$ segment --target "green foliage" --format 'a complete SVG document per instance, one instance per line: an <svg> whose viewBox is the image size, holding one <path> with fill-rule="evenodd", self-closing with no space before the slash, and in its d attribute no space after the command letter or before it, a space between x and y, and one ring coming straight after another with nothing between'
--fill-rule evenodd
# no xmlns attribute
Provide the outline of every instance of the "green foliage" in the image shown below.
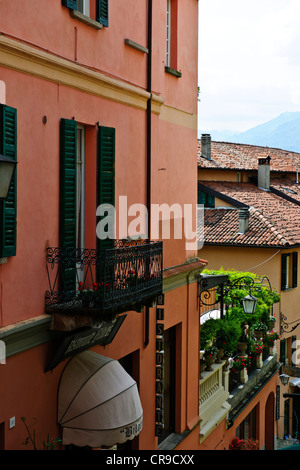
<svg viewBox="0 0 300 470"><path fill-rule="evenodd" d="M228 290L225 289L224 301L226 312L224 319L210 319L201 325L200 332L200 345L201 349L205 349L205 345L212 341L218 348L222 348L229 352L236 351L238 341L249 339L243 331L248 327L252 330L258 322L266 326L263 328L265 332L269 326L270 318L270 311L274 303L280 302L280 296L276 290L272 290L261 283L261 278L256 274L248 272L241 272L233 270L224 270L223 268L218 270L211 270L205 269L202 274L219 275L228 275L228 284L233 284L242 278L244 284L242 288L238 286ZM249 294L251 288L251 294L258 298L255 313L253 314L245 314L241 300Z"/></svg>

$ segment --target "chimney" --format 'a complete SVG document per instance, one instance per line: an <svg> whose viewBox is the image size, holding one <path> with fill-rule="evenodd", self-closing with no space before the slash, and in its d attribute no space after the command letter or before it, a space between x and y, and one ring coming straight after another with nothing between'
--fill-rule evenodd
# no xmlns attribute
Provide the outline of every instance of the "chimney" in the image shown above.
<svg viewBox="0 0 300 470"><path fill-rule="evenodd" d="M210 134L202 134L201 137L201 150L202 156L208 159L209 160L211 160L211 138Z"/></svg>
<svg viewBox="0 0 300 470"><path fill-rule="evenodd" d="M269 155L267 158L259 158L258 161L258 187L265 190L269 191L270 189L270 161L271 159Z"/></svg>
<svg viewBox="0 0 300 470"><path fill-rule="evenodd" d="M242 208L244 209L239 209L238 218L239 216L239 233L241 234L245 234L247 231L249 227L249 209L247 208Z"/></svg>

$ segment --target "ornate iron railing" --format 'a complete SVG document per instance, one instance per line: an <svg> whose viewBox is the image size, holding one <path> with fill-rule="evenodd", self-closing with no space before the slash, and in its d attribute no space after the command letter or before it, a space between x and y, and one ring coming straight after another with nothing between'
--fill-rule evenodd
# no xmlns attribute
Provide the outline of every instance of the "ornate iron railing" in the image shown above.
<svg viewBox="0 0 300 470"><path fill-rule="evenodd" d="M126 241L115 241L114 248L102 250L88 249L74 249L59 247L47 249L47 272L49 283L49 290L45 293L46 312L51 313L63 310L71 313L106 312L125 309L132 304L145 305L146 301L162 294L162 271L163 255L162 242L147 242L142 240L134 243L130 243Z"/></svg>

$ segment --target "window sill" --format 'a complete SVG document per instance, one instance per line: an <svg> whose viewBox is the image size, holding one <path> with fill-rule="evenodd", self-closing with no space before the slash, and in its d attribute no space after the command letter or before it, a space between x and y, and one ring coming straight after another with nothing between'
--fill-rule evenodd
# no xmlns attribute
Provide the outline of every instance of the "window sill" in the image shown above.
<svg viewBox="0 0 300 470"><path fill-rule="evenodd" d="M181 78L182 74L181 72L174 69L170 67L165 66L165 72L176 77L177 78Z"/></svg>
<svg viewBox="0 0 300 470"><path fill-rule="evenodd" d="M100 23L81 13L76 10L69 10L70 12L71 17L76 19L82 22L87 25L92 27L95 29L100 30L98 29L103 29L103 25Z"/></svg>
<svg viewBox="0 0 300 470"><path fill-rule="evenodd" d="M147 53L148 55L149 51L148 48L145 47L129 39L125 39L124 41L125 45L126 45L138 51L143 53Z"/></svg>

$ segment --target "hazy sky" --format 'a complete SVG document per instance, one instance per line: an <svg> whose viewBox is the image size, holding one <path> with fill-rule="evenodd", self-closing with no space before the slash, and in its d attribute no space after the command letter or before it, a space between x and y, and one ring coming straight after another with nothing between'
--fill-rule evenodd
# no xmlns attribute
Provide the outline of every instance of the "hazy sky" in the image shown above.
<svg viewBox="0 0 300 470"><path fill-rule="evenodd" d="M200 101L198 111L198 128L203 132L214 130L222 130L243 131L270 120L287 111L300 111L300 0L199 0L199 71Z"/></svg>

